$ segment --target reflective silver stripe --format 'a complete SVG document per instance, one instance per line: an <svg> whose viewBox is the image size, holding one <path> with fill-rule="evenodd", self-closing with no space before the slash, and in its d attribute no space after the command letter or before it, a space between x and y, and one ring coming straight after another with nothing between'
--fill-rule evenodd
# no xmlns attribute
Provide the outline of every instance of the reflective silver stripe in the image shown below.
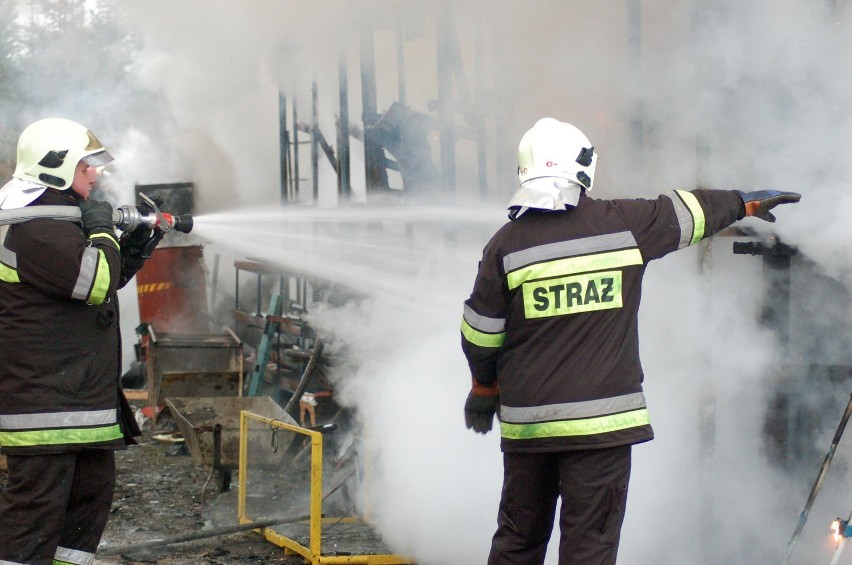
<svg viewBox="0 0 852 565"><path fill-rule="evenodd" d="M505 331L505 326L506 322L505 318L491 318L483 316L477 313L466 304L464 307L463 319L473 328L480 331L490 333L497 333Z"/></svg>
<svg viewBox="0 0 852 565"><path fill-rule="evenodd" d="M0 248L0 262L14 269L17 269L17 262L16 253L7 248L4 244Z"/></svg>
<svg viewBox="0 0 852 565"><path fill-rule="evenodd" d="M500 405L500 420L507 423L531 423L594 417L628 411L646 407L645 398L643 392L638 392L626 395L596 400L529 407L511 407Z"/></svg>
<svg viewBox="0 0 852 565"><path fill-rule="evenodd" d="M1 560L0 561L0 565L27 565L22 563L9 561Z"/></svg>
<svg viewBox="0 0 852 565"><path fill-rule="evenodd" d="M672 201L680 229L680 237L678 249L684 248L690 245L694 229L694 219L692 214L675 191L672 191L663 195L667 197Z"/></svg>
<svg viewBox="0 0 852 565"><path fill-rule="evenodd" d="M70 412L44 413L9 415L0 415L0 429L7 430L38 429L58 428L103 425L113 424L117 422L117 412L114 408L105 410Z"/></svg>
<svg viewBox="0 0 852 565"><path fill-rule="evenodd" d="M62 547L58 547L53 558L59 561L76 565L93 565L95 554L80 550L76 550Z"/></svg>
<svg viewBox="0 0 852 565"><path fill-rule="evenodd" d="M99 255L98 249L94 247L87 247L84 251L81 262L80 271L71 298L83 300L87 299L95 277L97 272L97 268Z"/></svg>
<svg viewBox="0 0 852 565"><path fill-rule="evenodd" d="M631 232L626 231L542 245L508 254L503 259L504 271L507 273L527 265L552 259L627 248L637 246L636 241Z"/></svg>

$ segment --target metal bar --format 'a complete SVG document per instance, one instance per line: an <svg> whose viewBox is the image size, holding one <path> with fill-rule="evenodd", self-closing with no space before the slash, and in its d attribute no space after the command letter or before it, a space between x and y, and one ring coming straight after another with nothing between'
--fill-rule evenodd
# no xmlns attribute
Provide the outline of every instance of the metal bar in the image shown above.
<svg viewBox="0 0 852 565"><path fill-rule="evenodd" d="M337 130L337 151L338 193L343 199L348 199L351 190L350 181L350 145L349 122L348 83L347 61L345 55L341 55L339 66L339 118Z"/></svg>
<svg viewBox="0 0 852 565"><path fill-rule="evenodd" d="M246 515L247 483L248 444L248 418L245 411L241 411L239 419L239 439L238 472L238 489L237 512L238 522L242 522L247 519Z"/></svg>
<svg viewBox="0 0 852 565"><path fill-rule="evenodd" d="M318 127L314 131L317 142L325 154L335 172L338 173L337 159L333 150Z"/></svg>
<svg viewBox="0 0 852 565"><path fill-rule="evenodd" d="M371 129L378 121L375 63L374 35L372 29L362 29L359 36L360 46L362 109L363 134L365 169L365 183L367 192L388 189L387 173L385 169L384 147L376 141Z"/></svg>
<svg viewBox="0 0 852 565"><path fill-rule="evenodd" d="M240 287L239 282L239 278L240 268L236 265L235 272L235 300L234 311L240 311L239 296L239 289Z"/></svg>
<svg viewBox="0 0 852 565"><path fill-rule="evenodd" d="M302 291L301 295L302 299L301 303L303 311L307 311L308 293L308 281L306 277L301 279Z"/></svg>
<svg viewBox="0 0 852 565"><path fill-rule="evenodd" d="M309 383L314 370L317 365L322 354L323 344L321 338L317 337L313 346L310 358L305 368L301 379L284 409L287 412L292 415L297 403L298 403Z"/></svg>
<svg viewBox="0 0 852 565"><path fill-rule="evenodd" d="M299 173L299 152L298 125L297 101L295 97L292 102L293 121L294 125L293 140L293 156L294 154L293 164L294 200L298 201L299 197L300 184Z"/></svg>
<svg viewBox="0 0 852 565"><path fill-rule="evenodd" d="M287 129L287 105L286 96L279 92L279 155L280 177L280 199L282 204L288 202L288 175L287 156L289 152L289 135Z"/></svg>
<svg viewBox="0 0 852 565"><path fill-rule="evenodd" d="M258 317L262 315L261 311L262 303L262 287L261 274L259 273L257 274L256 295L256 309L255 313Z"/></svg>
<svg viewBox="0 0 852 565"><path fill-rule="evenodd" d="M244 520L246 489L247 462L248 419L273 427L287 430L311 437L311 487L310 502L311 512L309 522L309 548L271 529L266 529L261 533L267 540L305 558L305 561L314 565L329 564L398 565L410 565L415 562L409 557L392 554L346 555L322 555L321 537L323 520L329 519L321 514L322 502L327 496L322 495L323 437L322 432L276 420L246 411L240 411L240 455L239 500L243 500L243 505L238 507L240 520ZM329 495L339 488L352 475L348 475L342 482L332 487Z"/></svg>
<svg viewBox="0 0 852 565"><path fill-rule="evenodd" d="M311 435L312 448L311 459L310 529L310 551L315 555L321 555L322 505L322 479L323 457L323 436L320 432Z"/></svg>
<svg viewBox="0 0 852 565"><path fill-rule="evenodd" d="M317 562L321 565L406 565L414 563L410 558L390 554L388 555L364 555L342 556L321 556Z"/></svg>
<svg viewBox="0 0 852 565"><path fill-rule="evenodd" d="M312 182L312 191L314 203L318 202L319 181L318 176L318 147L319 141L318 106L318 92L315 78L312 83L311 96L312 100L311 143L311 160Z"/></svg>
<svg viewBox="0 0 852 565"><path fill-rule="evenodd" d="M809 512L822 485L823 480L826 474L849 419L852 414L852 396L851 394L848 403L837 429L833 440L821 467L819 473L810 493L809 497L801 514L797 525L793 535L788 543L787 550L783 563L787 564L796 542L807 520Z"/></svg>

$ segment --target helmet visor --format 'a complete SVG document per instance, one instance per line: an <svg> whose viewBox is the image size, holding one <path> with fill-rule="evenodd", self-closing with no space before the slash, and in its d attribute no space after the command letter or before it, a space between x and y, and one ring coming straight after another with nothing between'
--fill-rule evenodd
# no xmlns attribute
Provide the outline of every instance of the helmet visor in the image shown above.
<svg viewBox="0 0 852 565"><path fill-rule="evenodd" d="M114 160L113 156L108 152L108 151L104 150L99 152L84 156L82 159L88 166L96 167L104 165Z"/></svg>

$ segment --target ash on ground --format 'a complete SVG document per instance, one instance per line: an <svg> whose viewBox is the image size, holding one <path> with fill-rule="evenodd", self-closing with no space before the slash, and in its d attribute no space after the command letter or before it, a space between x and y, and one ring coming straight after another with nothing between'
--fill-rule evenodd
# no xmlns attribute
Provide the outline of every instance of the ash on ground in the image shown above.
<svg viewBox="0 0 852 565"><path fill-rule="evenodd" d="M146 432L138 445L116 453L117 481L111 514L100 546L102 550L110 547L140 545L153 540L166 539L199 532L204 529L238 524L236 486L225 492L219 492L213 471L195 463L186 450L184 444L159 441ZM237 565L241 564L304 565L303 557L285 554L283 549L274 545L255 532L248 531L222 536L204 538L166 546L126 551L117 556L99 556L95 562L130 565L155 563L164 565L205 564Z"/></svg>

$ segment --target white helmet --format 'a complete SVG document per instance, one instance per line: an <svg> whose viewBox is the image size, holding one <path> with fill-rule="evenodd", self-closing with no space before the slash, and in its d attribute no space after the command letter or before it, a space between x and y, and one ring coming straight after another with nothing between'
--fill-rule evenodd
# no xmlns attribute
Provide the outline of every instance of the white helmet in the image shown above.
<svg viewBox="0 0 852 565"><path fill-rule="evenodd" d="M565 179L580 186L587 191L592 189L597 158L590 140L576 126L550 118L542 118L522 137L518 150L518 173L521 184L529 180L542 177L552 177Z"/></svg>
<svg viewBox="0 0 852 565"><path fill-rule="evenodd" d="M13 177L22 180L66 191L72 184L77 164L84 159L89 166L99 166L110 162L114 159L93 134L85 127L70 120L58 118L49 118L34 122L21 133L17 147L17 162Z"/></svg>
<svg viewBox="0 0 852 565"><path fill-rule="evenodd" d="M511 199L509 205L511 219L517 219L528 209L551 210L564 210L578 205L580 194L592 188L597 156L589 139L575 126L550 118L542 118L523 135L518 148L518 173L520 186Z"/></svg>

